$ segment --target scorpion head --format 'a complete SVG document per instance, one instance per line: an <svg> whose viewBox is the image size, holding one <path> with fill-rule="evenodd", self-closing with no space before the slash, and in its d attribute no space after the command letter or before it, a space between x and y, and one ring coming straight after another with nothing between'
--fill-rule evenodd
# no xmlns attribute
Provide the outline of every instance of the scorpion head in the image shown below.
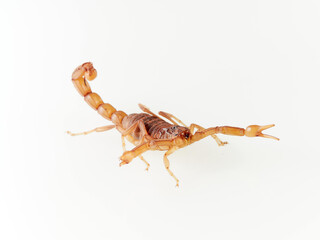
<svg viewBox="0 0 320 240"><path fill-rule="evenodd" d="M190 130L188 128L181 126L175 125L167 129L167 132L172 135L172 137L180 141L180 142L185 144L185 142L189 140L191 135Z"/></svg>

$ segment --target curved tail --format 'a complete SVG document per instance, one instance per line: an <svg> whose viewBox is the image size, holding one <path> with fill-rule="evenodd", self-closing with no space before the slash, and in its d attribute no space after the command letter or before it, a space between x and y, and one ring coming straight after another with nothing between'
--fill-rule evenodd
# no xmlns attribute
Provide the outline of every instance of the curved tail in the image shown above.
<svg viewBox="0 0 320 240"><path fill-rule="evenodd" d="M116 125L121 125L123 118L128 115L122 111L117 111L112 105L108 103L104 103L100 96L96 93L92 92L88 81L91 81L96 78L97 74L96 70L93 66L91 62L86 62L75 69L72 75L72 81L75 87L80 94L84 99L93 109L97 110L100 115L107 119L112 121Z"/></svg>

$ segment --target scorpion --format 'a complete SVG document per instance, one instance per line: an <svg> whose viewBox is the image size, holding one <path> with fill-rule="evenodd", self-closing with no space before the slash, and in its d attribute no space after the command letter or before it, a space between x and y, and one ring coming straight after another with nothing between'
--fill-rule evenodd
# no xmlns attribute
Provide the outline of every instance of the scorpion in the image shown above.
<svg viewBox="0 0 320 240"><path fill-rule="evenodd" d="M139 104L140 109L145 113L135 113L127 115L125 112L116 110L111 104L104 102L98 94L92 91L88 82L96 78L97 74L96 70L91 62L86 62L75 69L72 75L72 82L77 90L87 103L103 117L114 124L95 128L89 131L74 133L67 131L71 136L84 135L94 132L103 132L115 128L121 133L122 139L122 147L124 152L120 158L120 166L130 163L134 158L138 157L147 165L146 170L148 170L150 165L143 157L142 154L150 150L166 151L163 157L164 166L168 172L176 181L176 186L179 186L179 180L170 169L170 164L167 156L179 149L185 147L206 137L211 136L220 147L228 143L219 139L215 134L221 134L237 136L257 137L261 137L279 140L279 138L261 133L262 131L275 126L274 124L261 126L257 125L249 125L246 129L237 127L225 126L221 126L205 128L197 124L192 124L188 126L175 116L169 113L161 111L157 115L149 110L146 106ZM125 138L136 146L131 150L126 152L125 142ZM167 119L170 123L164 120L163 118Z"/></svg>

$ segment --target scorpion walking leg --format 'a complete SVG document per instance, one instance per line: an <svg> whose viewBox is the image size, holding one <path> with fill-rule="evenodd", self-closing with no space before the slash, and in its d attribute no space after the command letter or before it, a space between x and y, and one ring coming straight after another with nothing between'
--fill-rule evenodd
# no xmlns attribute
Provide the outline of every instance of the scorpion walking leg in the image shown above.
<svg viewBox="0 0 320 240"><path fill-rule="evenodd" d="M142 155L139 155L139 157L147 166L145 170L148 171L148 170L150 166L150 164L146 161Z"/></svg>
<svg viewBox="0 0 320 240"><path fill-rule="evenodd" d="M169 113L161 111L158 114L163 117L167 119L173 123L173 124L178 125L178 123L176 122L178 122L182 125L188 128L186 124L185 124L179 119L173 115ZM139 107L145 112L157 117L160 117L158 116L152 112L145 106L141 104L139 104ZM173 120L174 119L176 120Z"/></svg>
<svg viewBox="0 0 320 240"><path fill-rule="evenodd" d="M205 130L205 128L200 126L196 124L191 124L189 128L191 133L193 134L194 133L194 129L196 128L201 131L204 130ZM213 139L217 142L218 146L225 146L223 145L228 144L228 142L224 142L219 139L215 134L210 135L213 137L211 138L215 138Z"/></svg>
<svg viewBox="0 0 320 240"><path fill-rule="evenodd" d="M170 164L168 159L167 156L168 156L178 149L178 148L173 147L171 148L164 154L164 159L163 157L165 167L169 173L176 181L176 186L179 187L179 181L178 179L169 168Z"/></svg>
<svg viewBox="0 0 320 240"><path fill-rule="evenodd" d="M179 119L173 115L169 113L161 111L160 110L159 115L160 115L164 117L173 123L173 124L178 125L178 123L179 123L185 127L187 127L188 128L186 124L185 124ZM177 121L172 120L174 119Z"/></svg>
<svg viewBox="0 0 320 240"><path fill-rule="evenodd" d="M123 128L118 128L118 129L121 133L123 137L124 137L131 134L136 130L139 128L140 132L140 144L144 142L145 140L150 141L154 140L153 139L148 133L143 122L144 121L140 121L142 120L138 121L127 129L125 130L121 129Z"/></svg>
<svg viewBox="0 0 320 240"><path fill-rule="evenodd" d="M82 135L86 135L93 132L102 132L107 131L114 128L116 126L114 125L110 125L106 126L98 127L96 128L91 130L78 133L72 133L69 131L67 131L68 134L72 136Z"/></svg>
<svg viewBox="0 0 320 240"><path fill-rule="evenodd" d="M126 151L125 142L125 138L122 134L121 138L122 140L122 146L124 153Z"/></svg>
<svg viewBox="0 0 320 240"><path fill-rule="evenodd" d="M142 111L147 113L156 117L160 117L154 113L150 111L151 110L142 104L138 104L139 107Z"/></svg>

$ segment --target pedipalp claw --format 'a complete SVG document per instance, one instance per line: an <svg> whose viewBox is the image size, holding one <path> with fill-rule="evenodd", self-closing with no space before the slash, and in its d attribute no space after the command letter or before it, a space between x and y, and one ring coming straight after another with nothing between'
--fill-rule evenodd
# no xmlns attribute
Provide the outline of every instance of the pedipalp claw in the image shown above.
<svg viewBox="0 0 320 240"><path fill-rule="evenodd" d="M261 126L257 125L251 125L247 127L245 131L245 135L248 137L261 137L268 138L276 140L281 140L278 138L270 135L264 134L263 135L262 131L270 128L275 126L274 124L270 124L270 125Z"/></svg>

